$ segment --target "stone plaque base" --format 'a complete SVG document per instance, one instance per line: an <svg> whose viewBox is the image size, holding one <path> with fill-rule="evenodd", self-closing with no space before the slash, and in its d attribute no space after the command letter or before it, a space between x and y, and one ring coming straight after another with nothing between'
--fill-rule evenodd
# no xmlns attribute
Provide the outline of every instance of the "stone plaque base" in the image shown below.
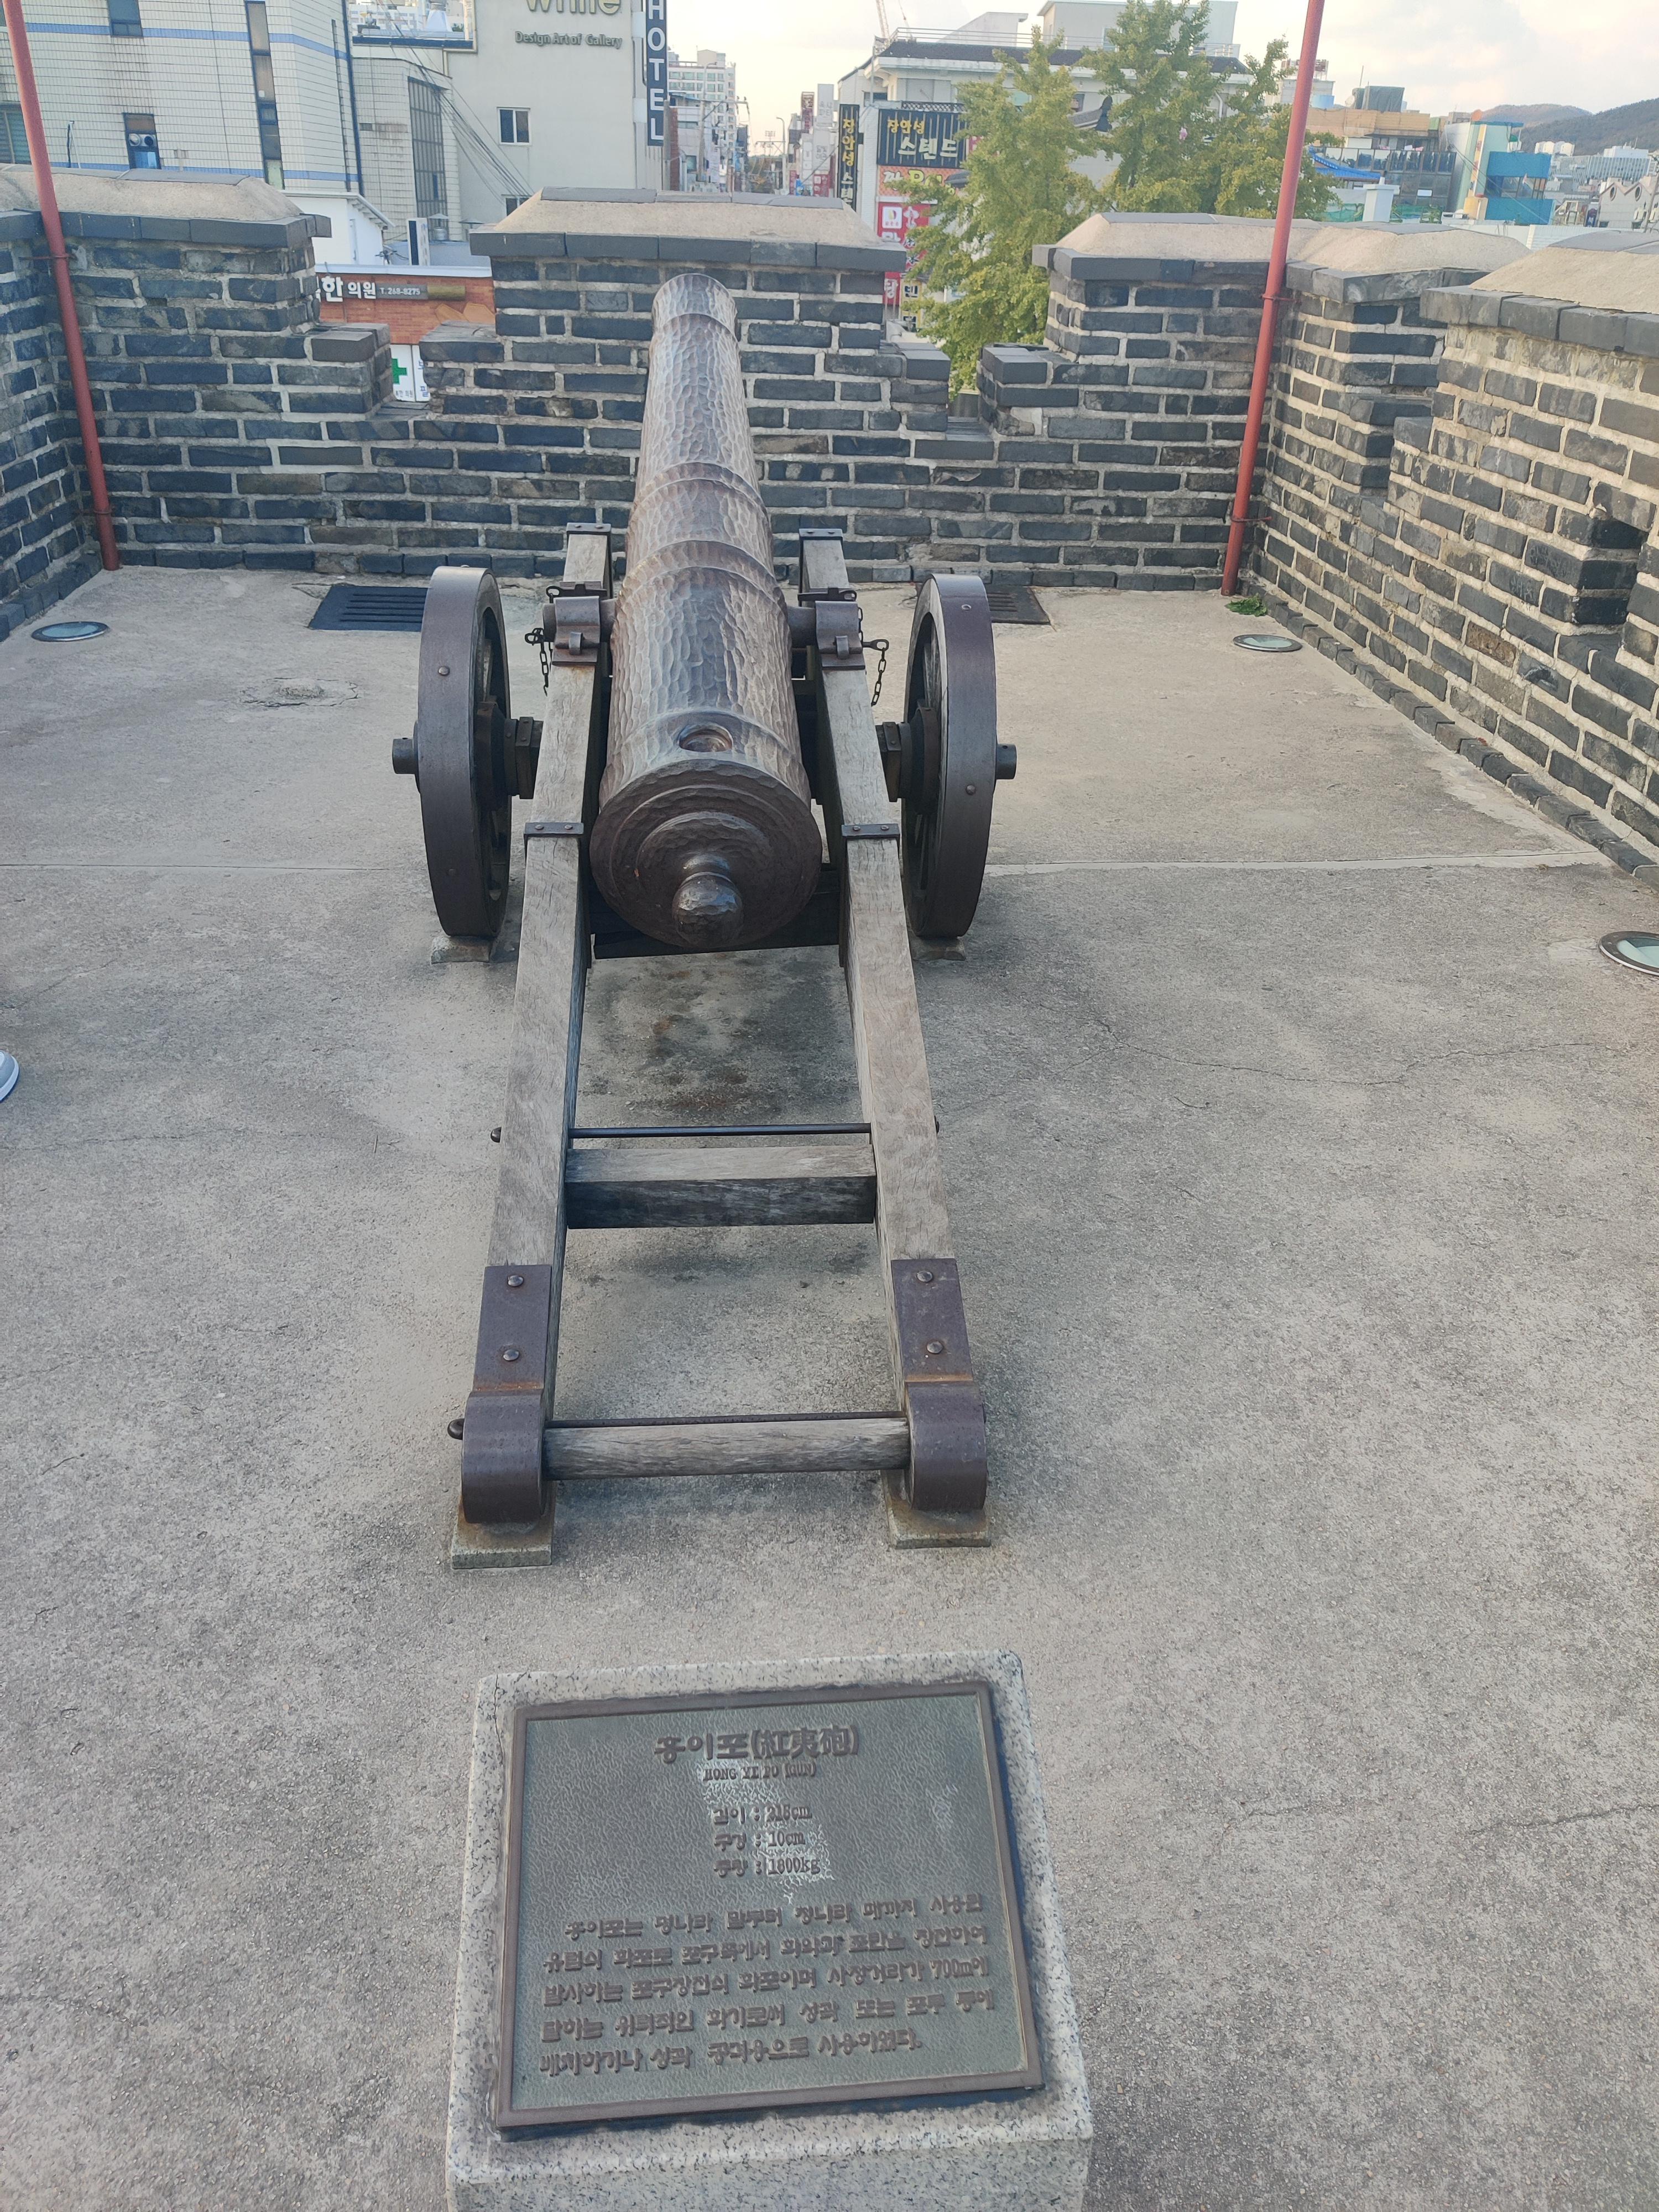
<svg viewBox="0 0 1659 2212"><path fill-rule="evenodd" d="M480 1686L476 1718L447 2145L448 2197L454 2212L923 2212L965 2202L986 2212L1079 2212L1092 2139L1089 2106L1042 1811L1033 1737L1018 1661L1012 1653L972 1653L489 1677ZM1045 2085L1037 2090L888 2105L828 2106L507 2135L491 2124L500 2050L510 1753L516 1717L524 1708L581 1701L805 1688L830 1683L934 1683L976 1678L989 1683L1007 1784L1013 1856L1020 1874L1032 2002Z"/></svg>

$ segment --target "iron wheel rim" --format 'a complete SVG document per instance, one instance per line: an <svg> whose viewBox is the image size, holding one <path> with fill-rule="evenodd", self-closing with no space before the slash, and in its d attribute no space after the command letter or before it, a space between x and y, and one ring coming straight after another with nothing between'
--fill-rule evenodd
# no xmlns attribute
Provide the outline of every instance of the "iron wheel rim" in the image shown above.
<svg viewBox="0 0 1659 2212"><path fill-rule="evenodd" d="M989 841L996 764L996 699L994 653L988 599L982 578L974 575L929 579L918 596L908 660L905 712L920 735L921 757L903 799L902 848L913 927L920 938L950 939L963 936L971 924L981 892Z"/></svg>
<svg viewBox="0 0 1659 2212"><path fill-rule="evenodd" d="M422 634L416 738L423 830L432 891L441 925L451 937L494 938L505 912L511 860L512 806L516 779L510 755L511 707L504 625L498 588L488 571L456 568L436 572L428 588Z"/></svg>

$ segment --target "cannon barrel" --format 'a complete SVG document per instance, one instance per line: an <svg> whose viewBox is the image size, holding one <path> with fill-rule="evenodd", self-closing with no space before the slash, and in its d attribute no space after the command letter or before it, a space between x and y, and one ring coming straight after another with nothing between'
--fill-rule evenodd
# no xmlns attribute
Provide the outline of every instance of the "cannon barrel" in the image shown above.
<svg viewBox="0 0 1659 2212"><path fill-rule="evenodd" d="M774 574L771 520L758 490L730 294L703 273L672 277L657 293L635 496L628 532L629 569L619 595L611 642L613 672L607 761L590 848L594 876L608 903L646 935L692 950L733 948L758 941L790 923L817 884L823 848L800 750L790 677L790 637L784 597Z"/></svg>

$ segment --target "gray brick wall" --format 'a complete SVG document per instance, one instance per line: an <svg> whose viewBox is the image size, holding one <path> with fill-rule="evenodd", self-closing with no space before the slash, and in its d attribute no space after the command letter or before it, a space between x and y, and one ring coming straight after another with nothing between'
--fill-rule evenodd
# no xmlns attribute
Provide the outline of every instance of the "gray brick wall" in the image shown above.
<svg viewBox="0 0 1659 2212"><path fill-rule="evenodd" d="M88 502L70 395L54 290L40 246L40 224L33 216L0 212L0 638L34 617L98 567L96 553L88 550L85 522Z"/></svg>
<svg viewBox="0 0 1659 2212"><path fill-rule="evenodd" d="M1169 258L1176 229L1125 228L1105 252L1045 248L1052 292L1045 344L986 349L975 392L951 404L939 349L884 335L879 245L670 237L495 233L496 325L452 325L427 341L428 405L392 403L384 326L322 325L305 219L232 222L71 213L65 218L124 559L421 575L441 561L481 562L514 576L554 573L571 522L599 520L627 531L654 289L675 267L708 266L734 294L755 441L784 571L802 526L841 527L855 578L900 581L933 567L976 568L996 580L1152 589L1212 587L1219 578L1264 276L1246 226L1215 227L1216 258ZM1534 803L1553 805L1629 866L1650 860L1629 837L1659 844L1659 315L1607 313L1468 285L1467 270L1364 275L1293 264L1265 436L1250 574L1326 650ZM0 216L0 625L30 617L96 562L36 216ZM1182 218L1183 252L1202 257L1209 234Z"/></svg>
<svg viewBox="0 0 1659 2212"><path fill-rule="evenodd" d="M1659 844L1659 555L1652 537L1659 505L1659 315L1614 315L1451 283L1443 271L1418 278L1402 299L1376 296L1392 280L1308 278L1288 319L1275 379L1251 575L1313 623L1346 662L1522 796L1563 790L1587 818L1587 832L1630 866L1649 860L1620 830Z"/></svg>
<svg viewBox="0 0 1659 2212"><path fill-rule="evenodd" d="M305 225L70 216L67 221L123 557L171 564L233 563L420 575L442 560L483 562L510 575L555 573L570 521L603 520L626 532L655 287L677 267L706 266L734 293L757 458L785 569L802 526L841 527L855 578L900 581L933 567L976 568L1000 580L1188 589L1218 575L1248 380L1261 270L1139 257L1100 276L1079 258L1054 248L1054 321L1044 349L988 349L977 395L951 407L945 355L926 342L886 337L881 293L893 250L850 235L816 242L740 237L582 235L508 228L477 240L495 256L496 323L448 325L422 344L432 399L423 410L390 402L384 329L321 325Z"/></svg>
<svg viewBox="0 0 1659 2212"><path fill-rule="evenodd" d="M504 573L552 573L562 555L565 526L578 520L626 526L645 391L652 303L657 286L677 269L705 265L732 292L763 491L774 514L781 560L800 526L842 526L860 573L908 573L908 550L915 533L908 495L927 490L928 469L914 465L917 423L942 405L932 351L884 343L881 267L782 266L683 254L674 261L579 252L532 260L496 258L495 330L457 324L431 335L422 347L433 406L411 425L411 443L432 477L427 514L401 520L386 551L416 567L453 527Z"/></svg>

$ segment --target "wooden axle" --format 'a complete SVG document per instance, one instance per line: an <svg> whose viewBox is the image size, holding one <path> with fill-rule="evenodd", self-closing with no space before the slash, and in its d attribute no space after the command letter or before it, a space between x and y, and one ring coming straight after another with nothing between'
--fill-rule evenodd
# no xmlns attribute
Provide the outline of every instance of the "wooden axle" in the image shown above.
<svg viewBox="0 0 1659 2212"><path fill-rule="evenodd" d="M826 1473L902 1470L909 1462L909 1425L902 1413L841 1416L783 1416L654 1422L553 1423L544 1431L543 1463L549 1480L744 1475L795 1476Z"/></svg>

